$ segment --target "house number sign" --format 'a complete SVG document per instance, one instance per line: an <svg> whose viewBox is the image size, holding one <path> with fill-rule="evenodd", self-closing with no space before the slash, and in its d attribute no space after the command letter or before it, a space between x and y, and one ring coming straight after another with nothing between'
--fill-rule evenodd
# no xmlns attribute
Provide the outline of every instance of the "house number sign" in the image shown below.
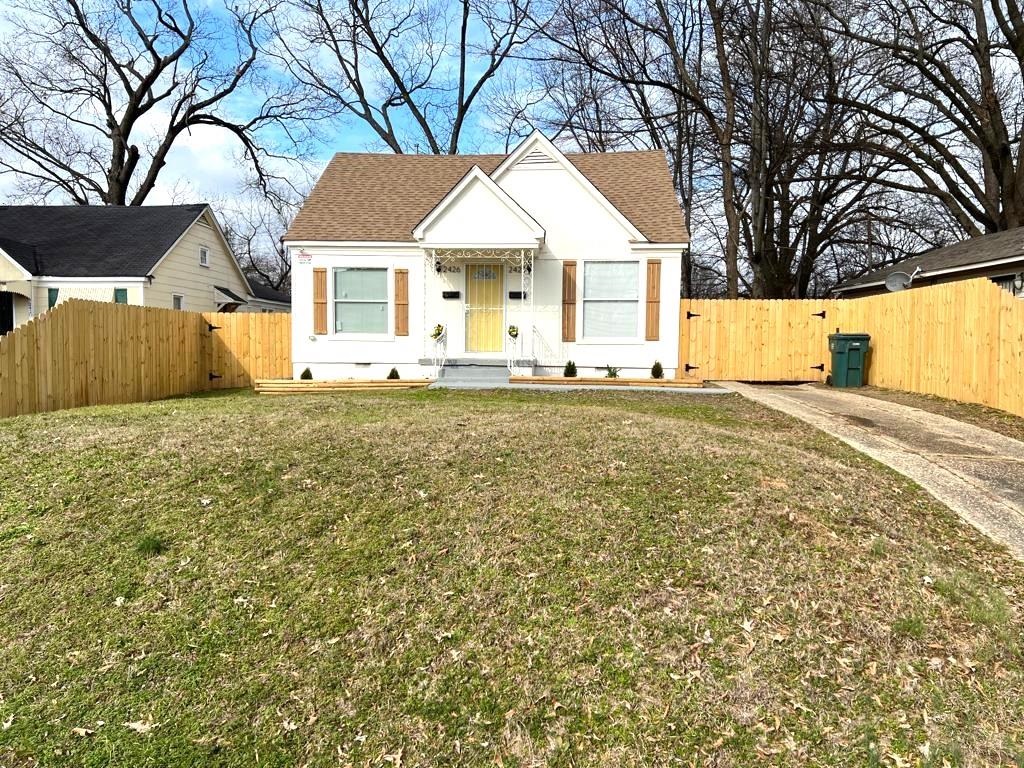
<svg viewBox="0 0 1024 768"><path fill-rule="evenodd" d="M461 273L461 266L455 265L442 265L440 268L440 273L457 274Z"/></svg>

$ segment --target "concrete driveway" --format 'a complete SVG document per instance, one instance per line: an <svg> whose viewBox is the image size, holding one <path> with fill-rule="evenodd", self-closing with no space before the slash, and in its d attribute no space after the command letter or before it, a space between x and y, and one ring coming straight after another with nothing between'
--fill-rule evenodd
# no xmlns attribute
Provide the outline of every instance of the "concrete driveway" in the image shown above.
<svg viewBox="0 0 1024 768"><path fill-rule="evenodd" d="M849 391L826 389L811 385L787 386L754 385L724 382L720 386L811 424L913 480L968 522L993 539L1006 545L1017 558L1024 560L1024 443L978 427L904 405L860 396Z"/></svg>

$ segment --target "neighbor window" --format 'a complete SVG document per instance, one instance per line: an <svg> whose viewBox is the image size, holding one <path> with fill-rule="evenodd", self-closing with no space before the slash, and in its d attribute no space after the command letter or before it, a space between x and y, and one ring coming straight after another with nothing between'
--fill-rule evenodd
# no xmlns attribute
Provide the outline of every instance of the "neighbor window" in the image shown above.
<svg viewBox="0 0 1024 768"><path fill-rule="evenodd" d="M205 246L199 248L199 262L200 266L207 267L209 266L209 249Z"/></svg>
<svg viewBox="0 0 1024 768"><path fill-rule="evenodd" d="M114 302L118 304L128 304L127 290L126 288L114 288Z"/></svg>
<svg viewBox="0 0 1024 768"><path fill-rule="evenodd" d="M52 309L57 303L59 294L59 289L55 288L49 288L47 296L48 296L48 308Z"/></svg>
<svg viewBox="0 0 1024 768"><path fill-rule="evenodd" d="M334 301L335 315L334 324L336 333L354 333L383 334L388 332L388 312L387 269L373 268L335 268L334 273Z"/></svg>
<svg viewBox="0 0 1024 768"><path fill-rule="evenodd" d="M183 303L184 299L183 295L175 294L172 297L172 308L176 310L183 310Z"/></svg>
<svg viewBox="0 0 1024 768"><path fill-rule="evenodd" d="M584 263L583 307L583 338L635 338L638 332L639 292L639 262L611 262L592 261Z"/></svg>

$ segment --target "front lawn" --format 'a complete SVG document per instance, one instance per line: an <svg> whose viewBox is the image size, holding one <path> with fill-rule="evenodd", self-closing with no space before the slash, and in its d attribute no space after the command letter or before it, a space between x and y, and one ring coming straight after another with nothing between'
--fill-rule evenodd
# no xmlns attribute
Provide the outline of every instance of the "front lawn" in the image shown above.
<svg viewBox="0 0 1024 768"><path fill-rule="evenodd" d="M731 395L416 392L275 398L236 394L22 417L0 423L0 766L383 765L578 766L725 765L1011 765L1024 763L1024 568L905 480L808 427Z"/></svg>

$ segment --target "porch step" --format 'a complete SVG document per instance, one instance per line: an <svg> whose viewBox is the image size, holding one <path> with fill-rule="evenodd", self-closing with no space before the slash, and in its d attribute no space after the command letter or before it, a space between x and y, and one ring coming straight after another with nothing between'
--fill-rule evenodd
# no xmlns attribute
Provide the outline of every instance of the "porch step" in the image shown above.
<svg viewBox="0 0 1024 768"><path fill-rule="evenodd" d="M507 386L509 382L509 371L505 361L489 360L457 361L448 360L440 372L438 379L432 386L436 388L483 388Z"/></svg>

